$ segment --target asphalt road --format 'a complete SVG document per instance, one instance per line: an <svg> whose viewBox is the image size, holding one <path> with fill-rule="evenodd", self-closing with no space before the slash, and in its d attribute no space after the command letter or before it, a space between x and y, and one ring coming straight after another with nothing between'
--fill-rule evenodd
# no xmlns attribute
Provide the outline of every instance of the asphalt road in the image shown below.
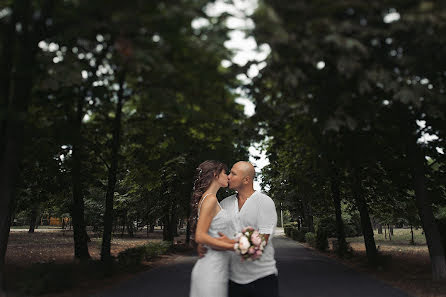
<svg viewBox="0 0 446 297"><path fill-rule="evenodd" d="M371 277L353 270L337 262L305 248L298 243L278 234L274 239L279 276L280 297L406 297L410 296L405 293ZM119 284L108 290L91 297L188 297L190 276L193 265L197 258L193 254L177 257L172 263L157 267L141 274L132 279Z"/></svg>

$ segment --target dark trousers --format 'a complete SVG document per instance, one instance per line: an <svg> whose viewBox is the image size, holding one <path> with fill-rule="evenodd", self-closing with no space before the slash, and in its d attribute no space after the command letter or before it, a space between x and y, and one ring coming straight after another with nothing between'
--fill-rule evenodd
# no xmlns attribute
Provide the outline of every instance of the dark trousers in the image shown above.
<svg viewBox="0 0 446 297"><path fill-rule="evenodd" d="M278 277L274 274L267 276L247 284L240 284L233 282L229 279L229 297L278 297Z"/></svg>

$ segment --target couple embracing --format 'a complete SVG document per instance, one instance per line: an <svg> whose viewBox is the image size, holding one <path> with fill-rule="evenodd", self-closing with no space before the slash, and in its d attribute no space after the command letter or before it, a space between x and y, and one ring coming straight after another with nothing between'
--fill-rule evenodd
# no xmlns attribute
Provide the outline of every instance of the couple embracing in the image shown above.
<svg viewBox="0 0 446 297"><path fill-rule="evenodd" d="M278 297L278 273L274 256L274 249L271 241L277 222L277 215L273 200L266 195L254 190L253 185L255 174L254 166L248 162L241 161L234 164L228 176L226 165L217 161L209 160L200 164L198 168L192 198L193 211L198 219L196 224L195 239L198 246L197 250L200 257L197 261L192 271L191 280L190 297ZM267 242L259 259L252 261L242 261L240 255L235 252L238 242L233 236L249 226L258 231ZM219 203L216 194L219 189L227 186L238 193L228 197Z"/></svg>

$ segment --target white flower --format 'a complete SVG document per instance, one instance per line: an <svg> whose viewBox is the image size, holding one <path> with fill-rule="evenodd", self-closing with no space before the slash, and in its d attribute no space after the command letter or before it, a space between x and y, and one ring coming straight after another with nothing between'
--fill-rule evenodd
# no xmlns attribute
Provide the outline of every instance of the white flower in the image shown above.
<svg viewBox="0 0 446 297"><path fill-rule="evenodd" d="M242 254L245 254L248 250L250 246L250 243L247 237L246 236L242 236L239 241L239 248Z"/></svg>
<svg viewBox="0 0 446 297"><path fill-rule="evenodd" d="M234 245L234 249L236 254L240 254L239 245L240 244L236 243Z"/></svg>

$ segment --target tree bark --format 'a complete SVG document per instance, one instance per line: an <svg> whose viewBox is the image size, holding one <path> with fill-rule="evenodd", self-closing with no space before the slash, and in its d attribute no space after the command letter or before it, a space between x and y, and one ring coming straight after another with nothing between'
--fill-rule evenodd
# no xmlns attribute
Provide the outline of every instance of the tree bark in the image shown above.
<svg viewBox="0 0 446 297"><path fill-rule="evenodd" d="M111 158L111 164L109 170L108 183L106 195L106 202L104 218L103 238L101 252L101 260L106 261L111 259L110 249L111 251L111 239L113 223L113 214L114 194L118 169L118 168L121 128L121 122L122 108L124 101L124 84L126 73L125 68L120 72L119 82L118 101L116 106L115 117L113 125L112 153Z"/></svg>
<svg viewBox="0 0 446 297"><path fill-rule="evenodd" d="M14 55L13 48L15 41L15 36L16 32L15 28L17 21L17 6L20 4L15 0L10 22L6 27L3 33L2 48L0 59L0 129L0 156L2 156L5 143L7 138L5 137L8 112L8 105L10 97L11 78L11 74L13 63L13 57Z"/></svg>
<svg viewBox="0 0 446 297"><path fill-rule="evenodd" d="M310 203L308 202L306 197L303 197L302 200L303 211L304 221L305 226L307 227L309 232L315 232L313 214L312 216L312 211Z"/></svg>
<svg viewBox="0 0 446 297"><path fill-rule="evenodd" d="M29 228L28 233L34 233L36 226L37 221L39 212L38 207L34 206L33 207L30 214L29 221Z"/></svg>
<svg viewBox="0 0 446 297"><path fill-rule="evenodd" d="M14 10L13 14L22 25L22 31L16 35L17 45L12 53L12 49L6 49L2 54L2 58L9 56L10 61L16 61L14 74L13 72L11 77L12 63L4 69L4 75L6 90L2 90L0 106L0 112L7 110L7 120L0 116L1 123L0 126L0 181L0 294L3 289L3 275L5 260L11 222L12 210L14 204L15 192L15 188L19 175L19 168L23 147L24 122L31 95L36 54L38 49L37 44L43 37L45 32L45 22L51 13L54 4L53 1L46 1L42 9L41 18L35 23L31 22L31 0L14 1ZM7 36L4 38L8 39L12 36ZM15 54L15 59L11 56ZM14 40L13 36L10 40Z"/></svg>
<svg viewBox="0 0 446 297"><path fill-rule="evenodd" d="M331 177L331 189L333 204L335 209L336 223L336 229L338 244L338 248L337 252L340 257L344 256L347 250L347 245L345 235L344 224L342 219L341 200L340 198L339 179L336 168L334 170Z"/></svg>
<svg viewBox="0 0 446 297"><path fill-rule="evenodd" d="M84 215L84 202L82 190L81 171L81 165L82 159L81 155L82 151L82 139L81 134L82 120L84 116L84 100L83 96L78 98L76 114L74 121L72 156L72 205L71 214L73 222L74 247L75 257L83 262L91 258L88 249L88 240L86 234L86 229Z"/></svg>
<svg viewBox="0 0 446 297"><path fill-rule="evenodd" d="M134 229L133 220L127 220L127 229L129 237L133 238L134 236Z"/></svg>
<svg viewBox="0 0 446 297"><path fill-rule="evenodd" d="M409 147L409 155L411 166L411 172L414 185L416 204L422 224L428 248L431 261L432 274L433 280L442 280L446 279L446 266L444 250L441 240L440 232L434 217L432 205L428 196L427 187L427 183L425 173L425 157L423 153L414 140Z"/></svg>
<svg viewBox="0 0 446 297"><path fill-rule="evenodd" d="M189 245L190 244L191 232L190 219L187 220L186 231L186 236L185 241L186 245Z"/></svg>
<svg viewBox="0 0 446 297"><path fill-rule="evenodd" d="M383 234L383 231L382 226L379 222L378 227L378 234Z"/></svg>
<svg viewBox="0 0 446 297"><path fill-rule="evenodd" d="M176 223L174 219L175 217L174 210L172 206L170 206L164 217L163 223L164 227L163 232L163 240L172 242L174 239L174 228L176 228Z"/></svg>
<svg viewBox="0 0 446 297"><path fill-rule="evenodd" d="M124 211L121 218L122 218L121 226L122 228L121 233L121 237L124 237L125 229L125 228L127 224L127 211Z"/></svg>
<svg viewBox="0 0 446 297"><path fill-rule="evenodd" d="M377 251L375 241L367 204L363 195L362 190L361 180L358 175L359 173L357 169L354 169L352 179L353 179L352 192L357 205L358 209L360 213L361 226L363 234L366 249L366 253L369 264L374 264L377 257Z"/></svg>

